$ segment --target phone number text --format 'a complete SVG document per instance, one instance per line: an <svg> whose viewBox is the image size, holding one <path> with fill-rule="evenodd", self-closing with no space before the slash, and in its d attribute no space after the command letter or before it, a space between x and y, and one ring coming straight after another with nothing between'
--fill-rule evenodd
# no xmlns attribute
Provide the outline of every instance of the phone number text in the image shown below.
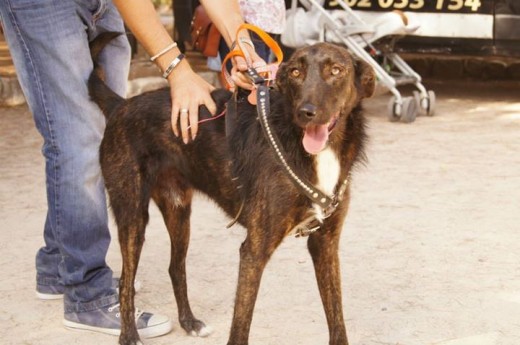
<svg viewBox="0 0 520 345"><path fill-rule="evenodd" d="M487 13L492 13L492 1L468 0L343 0L347 5L353 9L378 11L391 10L413 11L430 12L438 12ZM328 0L325 6L328 9L336 9L340 8L337 0Z"/></svg>

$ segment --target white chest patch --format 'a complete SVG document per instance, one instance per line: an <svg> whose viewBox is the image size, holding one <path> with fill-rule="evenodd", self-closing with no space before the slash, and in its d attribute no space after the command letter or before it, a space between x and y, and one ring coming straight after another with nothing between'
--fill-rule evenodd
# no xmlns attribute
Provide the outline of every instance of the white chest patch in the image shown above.
<svg viewBox="0 0 520 345"><path fill-rule="evenodd" d="M338 182L340 173L340 164L337 155L329 148L323 149L323 151L316 155L316 161L315 159L317 178L317 186L321 191L330 196L332 196L334 189ZM321 208L314 204L318 217L322 214Z"/></svg>
<svg viewBox="0 0 520 345"><path fill-rule="evenodd" d="M337 156L330 148L326 148L326 149L319 153L316 157L317 186L320 190L329 195L332 195L334 188L338 182L339 178L340 170L340 166L339 161Z"/></svg>

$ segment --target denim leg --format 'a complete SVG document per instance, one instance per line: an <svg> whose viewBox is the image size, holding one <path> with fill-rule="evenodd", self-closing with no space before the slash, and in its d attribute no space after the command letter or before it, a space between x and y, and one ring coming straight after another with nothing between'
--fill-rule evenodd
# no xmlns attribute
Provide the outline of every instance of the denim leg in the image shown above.
<svg viewBox="0 0 520 345"><path fill-rule="evenodd" d="M99 32L108 30L124 32L123 22L109 0L3 0L0 4L0 12L6 37L13 56L19 79L35 121L38 130L44 139L42 152L45 159L48 211L44 229L45 246L38 251L36 259L37 283L47 285L62 284L65 288L65 312L78 312L91 310L117 302L117 296L111 286L112 272L105 261L110 239L104 187L99 164L99 145L104 131L105 119L96 105L90 101L86 82L93 67L88 44ZM107 72L107 83L117 92L124 96L129 67L130 51L126 38L122 36L109 45L102 54L101 63Z"/></svg>

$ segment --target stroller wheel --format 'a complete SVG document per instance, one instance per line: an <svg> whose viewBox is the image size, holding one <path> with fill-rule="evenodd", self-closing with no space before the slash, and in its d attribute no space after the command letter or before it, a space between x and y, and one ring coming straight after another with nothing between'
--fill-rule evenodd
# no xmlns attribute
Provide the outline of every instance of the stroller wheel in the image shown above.
<svg viewBox="0 0 520 345"><path fill-rule="evenodd" d="M400 120L402 112L402 105L396 102L395 97L396 96L392 96L389 101L387 107L387 115L390 122L396 122Z"/></svg>
<svg viewBox="0 0 520 345"><path fill-rule="evenodd" d="M426 114L426 115L431 116L433 116L435 112L436 106L436 99L435 92L432 90L428 90L428 99L429 103L428 110Z"/></svg>
<svg viewBox="0 0 520 345"><path fill-rule="evenodd" d="M435 106L436 100L434 91L430 90L427 91L428 95L427 97L421 97L421 95L419 91L413 91L413 97L418 108L419 115L422 115L433 116L435 111Z"/></svg>
<svg viewBox="0 0 520 345"><path fill-rule="evenodd" d="M402 114L400 120L404 123L409 123L414 122L416 118L418 113L418 108L414 98L412 97L405 97L404 99L403 97Z"/></svg>
<svg viewBox="0 0 520 345"><path fill-rule="evenodd" d="M391 122L395 122L400 121L404 123L410 123L416 120L418 109L415 99L412 97L404 97L402 100L402 104L397 103L394 95L389 101L388 106L388 117Z"/></svg>

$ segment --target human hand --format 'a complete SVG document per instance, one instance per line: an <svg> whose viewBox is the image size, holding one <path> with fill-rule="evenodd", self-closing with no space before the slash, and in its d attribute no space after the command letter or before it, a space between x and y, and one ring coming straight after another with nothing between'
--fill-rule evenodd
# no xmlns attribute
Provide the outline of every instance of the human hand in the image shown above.
<svg viewBox="0 0 520 345"><path fill-rule="evenodd" d="M209 93L215 88L193 71L187 63L182 62L168 78L169 85L170 84L172 103L171 124L174 135L178 137L181 133L183 142L186 144L191 140L195 140L198 130L198 111L200 105L205 105L212 115L216 113L216 106Z"/></svg>
<svg viewBox="0 0 520 345"><path fill-rule="evenodd" d="M266 66L266 62L255 52L253 43L249 40L243 40L241 45L236 45L233 50L238 50L242 49L244 57L239 56L235 56L232 60L233 66L231 70L231 78L235 84L237 86L245 89L252 90L254 85L249 77L244 73L248 68L248 66L252 67L256 69Z"/></svg>

